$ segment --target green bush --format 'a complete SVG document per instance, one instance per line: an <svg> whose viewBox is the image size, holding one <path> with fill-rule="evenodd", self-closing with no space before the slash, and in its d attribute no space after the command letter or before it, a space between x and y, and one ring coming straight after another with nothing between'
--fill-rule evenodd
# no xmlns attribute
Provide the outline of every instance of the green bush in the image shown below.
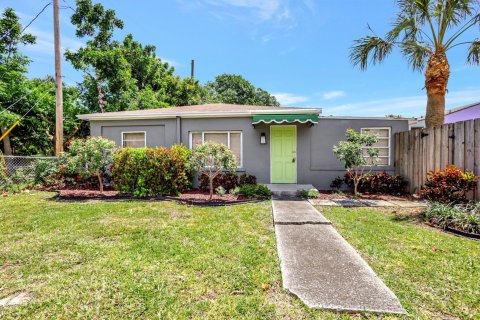
<svg viewBox="0 0 480 320"><path fill-rule="evenodd" d="M93 177L97 179L100 191L103 191L104 175L108 172L112 162L112 155L115 149L115 142L101 137L92 137L85 139L76 139L72 141L67 152L64 153L61 161L65 163L66 173L70 175L76 175L85 180Z"/></svg>
<svg viewBox="0 0 480 320"><path fill-rule="evenodd" d="M215 189L216 193L220 196L224 196L226 194L226 190L221 186L220 186Z"/></svg>
<svg viewBox="0 0 480 320"><path fill-rule="evenodd" d="M32 180L35 185L49 185L53 183L53 177L58 171L59 167L59 163L57 159L40 159L35 161L33 166L32 175Z"/></svg>
<svg viewBox="0 0 480 320"><path fill-rule="evenodd" d="M111 167L115 189L122 193L131 194L141 197L168 195L175 195L182 192L191 185L192 177L192 171L189 162L191 151L183 145L175 145L169 150L165 148L144 148L140 149L124 148L120 149L115 153L112 168Z"/></svg>
<svg viewBox="0 0 480 320"><path fill-rule="evenodd" d="M475 234L480 234L480 203L474 203L453 205L445 204L437 202L433 202L423 215L425 220L430 222L443 229L454 229Z"/></svg>
<svg viewBox="0 0 480 320"><path fill-rule="evenodd" d="M305 190L299 190L297 193L297 194L299 197L307 199L308 198L317 198L319 194L319 192L317 189L311 188L313 189Z"/></svg>
<svg viewBox="0 0 480 320"><path fill-rule="evenodd" d="M241 186L238 193L247 197L257 197L262 198L267 197L271 195L270 191L266 185L259 185L246 184L242 186Z"/></svg>

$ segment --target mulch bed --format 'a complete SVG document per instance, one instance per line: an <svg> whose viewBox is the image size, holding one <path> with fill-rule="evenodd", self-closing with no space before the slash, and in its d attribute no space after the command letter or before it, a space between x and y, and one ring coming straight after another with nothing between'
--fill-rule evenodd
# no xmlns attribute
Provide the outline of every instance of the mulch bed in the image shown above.
<svg viewBox="0 0 480 320"><path fill-rule="evenodd" d="M413 196L408 194L402 195L378 194L373 194L363 193L356 199L361 200L380 200L389 201L394 200L392 201L413 200L419 200ZM328 190L319 190L319 194L317 199L327 200L338 199L353 199L355 198L352 193L348 192L343 192L339 193L334 191Z"/></svg>
<svg viewBox="0 0 480 320"><path fill-rule="evenodd" d="M108 190L101 192L97 190L62 189L64 190L57 190L58 195L58 199L69 201L98 200L148 200L175 200L188 205L209 206L230 205L244 203L257 202L261 199L249 198L239 195L224 194L226 195L221 196L214 194L211 200L209 194L210 193L197 190L190 190L178 196L150 197L142 198L130 195L121 194L117 191L113 190Z"/></svg>

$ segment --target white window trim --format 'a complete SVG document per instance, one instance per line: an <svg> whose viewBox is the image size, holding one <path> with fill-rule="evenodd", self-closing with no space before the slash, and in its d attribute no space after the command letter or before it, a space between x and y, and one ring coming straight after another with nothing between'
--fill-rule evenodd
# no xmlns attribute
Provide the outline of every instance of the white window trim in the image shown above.
<svg viewBox="0 0 480 320"><path fill-rule="evenodd" d="M121 146L123 149L124 145L124 141L141 141L139 140L124 140L124 134L137 133L143 133L144 135L144 145L143 147L145 148L147 144L146 145L147 139L147 135L146 131L122 131L121 134Z"/></svg>
<svg viewBox="0 0 480 320"><path fill-rule="evenodd" d="M216 134L214 133L221 134L227 134L227 147L230 148L230 134L233 133L239 133L240 135L240 165L236 167L238 168L236 169L242 169L244 164L243 159L243 132L241 131L237 131L233 130L233 131L226 130L224 131L193 131L189 132L189 141L190 149L193 149L194 145L193 144L193 134L201 134L202 136L202 144L205 143L205 134Z"/></svg>
<svg viewBox="0 0 480 320"><path fill-rule="evenodd" d="M379 137L380 140L387 140L388 142L388 146L386 147L375 147L375 149L387 149L388 151L388 156L377 156L380 158L388 158L388 164L377 164L373 166L377 166L382 167L390 166L391 164L391 127L362 127L361 130L362 135L366 130L388 130L388 137Z"/></svg>

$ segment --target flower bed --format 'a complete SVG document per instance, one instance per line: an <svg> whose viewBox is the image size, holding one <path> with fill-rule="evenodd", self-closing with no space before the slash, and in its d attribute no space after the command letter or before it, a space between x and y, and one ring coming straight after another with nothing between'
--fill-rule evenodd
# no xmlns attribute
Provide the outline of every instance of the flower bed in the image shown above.
<svg viewBox="0 0 480 320"><path fill-rule="evenodd" d="M480 202L473 202L468 204L456 205L451 205L434 202L430 206L422 215L423 219L429 224L448 231L452 231L477 238L480 238Z"/></svg>
<svg viewBox="0 0 480 320"><path fill-rule="evenodd" d="M373 200L383 200L387 201L392 200L399 200L397 201L406 200L417 200L415 197L409 194L397 195L383 194L379 194L361 193L356 199ZM355 198L352 192L339 192L328 190L319 190L319 194L317 199L327 200L338 199L351 199Z"/></svg>
<svg viewBox="0 0 480 320"><path fill-rule="evenodd" d="M210 206L225 205L259 201L259 199L252 197L248 197L241 195L226 194L222 196L214 194L211 200L208 192L197 190L190 190L176 196L152 197L142 198L134 195L122 194L114 190L110 190L101 192L97 190L62 189L57 191L59 199L64 200L80 201L83 200L124 200L133 199L156 200L175 200L190 205L203 205Z"/></svg>

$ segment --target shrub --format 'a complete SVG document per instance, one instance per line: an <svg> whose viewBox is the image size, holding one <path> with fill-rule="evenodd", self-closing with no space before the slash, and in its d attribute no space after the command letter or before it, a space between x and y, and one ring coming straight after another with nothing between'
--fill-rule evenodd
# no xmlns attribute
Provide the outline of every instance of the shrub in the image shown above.
<svg viewBox="0 0 480 320"><path fill-rule="evenodd" d="M210 186L210 179L207 173L201 173L198 178L199 182L199 189L203 191L207 191L208 193ZM212 185L214 189L218 188L221 185L222 177L220 174L213 179L213 181Z"/></svg>
<svg viewBox="0 0 480 320"><path fill-rule="evenodd" d="M239 185L243 185L248 184L253 185L257 184L257 181L256 176L244 173L239 178Z"/></svg>
<svg viewBox="0 0 480 320"><path fill-rule="evenodd" d="M239 176L233 172L227 172L217 175L213 180L213 184L214 190L220 186L221 186L226 190L230 190L234 189L239 186L247 184L256 184L256 179L255 175L243 174ZM209 176L205 173L203 173L198 177L199 181L199 189L203 191L209 191Z"/></svg>
<svg viewBox="0 0 480 320"><path fill-rule="evenodd" d="M189 163L189 158L192 152L183 145L175 145L169 150L165 148L144 148L140 149L124 148L120 149L115 153L114 158L113 165L111 169L113 177L115 189L121 192L135 195L140 197L155 196L178 194L190 186L192 177L191 167Z"/></svg>
<svg viewBox="0 0 480 320"><path fill-rule="evenodd" d="M233 189L239 185L239 179L236 173L234 172L227 172L223 174L222 173L220 180L220 184L225 190L229 190Z"/></svg>
<svg viewBox="0 0 480 320"><path fill-rule="evenodd" d="M297 193L297 194L299 197L307 199L308 198L317 198L319 194L318 190L313 188L312 189L306 190L299 190Z"/></svg>
<svg viewBox="0 0 480 320"><path fill-rule="evenodd" d="M340 177L336 177L330 184L330 188L338 191L339 190L342 188L344 181L344 179L339 176Z"/></svg>
<svg viewBox="0 0 480 320"><path fill-rule="evenodd" d="M240 192L240 187L236 186L238 187L234 187L236 188L230 190L229 193L233 195L238 195Z"/></svg>
<svg viewBox="0 0 480 320"><path fill-rule="evenodd" d="M443 229L454 229L474 234L480 234L480 203L475 203L451 205L437 202L433 202L424 213L424 219Z"/></svg>
<svg viewBox="0 0 480 320"><path fill-rule="evenodd" d="M257 197L262 198L270 196L271 193L267 186L263 185L259 185L245 184L240 187L239 194L243 195L247 197Z"/></svg>
<svg viewBox="0 0 480 320"><path fill-rule="evenodd" d="M475 176L473 172L468 170L464 172L453 165L443 170L432 171L427 174L427 179L424 186L422 188L420 193L422 197L428 200L444 203L463 203L467 201L467 196L468 192L474 190L478 177Z"/></svg>
<svg viewBox="0 0 480 320"><path fill-rule="evenodd" d="M226 194L226 190L221 186L220 186L215 189L216 193L220 196L224 196Z"/></svg>
<svg viewBox="0 0 480 320"><path fill-rule="evenodd" d="M209 179L209 185L210 199L212 198L214 189L213 182L216 177L222 174L223 171L232 171L236 169L236 159L233 153L226 145L208 142L200 145L196 145L192 153L191 162L193 169L199 171L207 175Z"/></svg>
<svg viewBox="0 0 480 320"><path fill-rule="evenodd" d="M402 176L396 175L391 175L385 172L377 172L373 173L370 173L363 175L358 184L358 192L374 193L395 194L399 194L404 193L407 182ZM353 189L354 185L354 180L353 175L350 171L345 174L344 181L349 188Z"/></svg>
<svg viewBox="0 0 480 320"><path fill-rule="evenodd" d="M33 166L32 175L33 183L36 185L49 185L53 183L55 174L58 172L59 166L58 160L54 159L40 159L35 161Z"/></svg>
<svg viewBox="0 0 480 320"><path fill-rule="evenodd" d="M109 140L101 137L91 137L86 139L77 139L72 141L68 150L62 157L66 164L67 173L79 175L81 178L86 179L93 177L97 178L100 191L103 192L103 181L105 173L108 171L112 163L112 157L115 147L115 142Z"/></svg>

